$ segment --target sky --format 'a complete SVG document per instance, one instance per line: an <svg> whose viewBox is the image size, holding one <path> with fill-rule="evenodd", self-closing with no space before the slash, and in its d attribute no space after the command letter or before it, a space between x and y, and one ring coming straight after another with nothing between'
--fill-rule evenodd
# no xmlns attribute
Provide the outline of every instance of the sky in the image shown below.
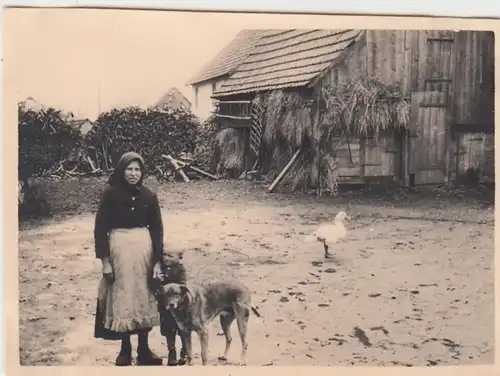
<svg viewBox="0 0 500 376"><path fill-rule="evenodd" d="M8 8L3 10L3 77L5 101L11 109L14 104L31 96L41 104L73 112L77 117L95 119L99 112L131 105L146 107L152 104L174 85L193 102L193 89L184 84L193 76L243 29L249 28L316 28L359 28L360 23L367 28L386 28L389 21L393 28L435 28L437 22L444 22L435 18L422 19L402 17L389 20L383 17L359 18L351 17L313 16L285 14L281 15L122 10L110 9L54 9L28 8L22 9ZM486 27L495 21L485 20L456 20L446 19L446 29L460 29L466 24Z"/></svg>
<svg viewBox="0 0 500 376"><path fill-rule="evenodd" d="M41 104L72 112L78 117L97 118L98 112L130 105L150 106L170 88L176 86L188 99L193 100L193 90L185 83L235 37L243 26L235 19L218 19L216 14L202 14L143 11L93 10L27 10L17 11L15 18L7 18L4 40L8 47L3 59L10 59L16 66L3 78L15 86L17 101L32 97Z"/></svg>

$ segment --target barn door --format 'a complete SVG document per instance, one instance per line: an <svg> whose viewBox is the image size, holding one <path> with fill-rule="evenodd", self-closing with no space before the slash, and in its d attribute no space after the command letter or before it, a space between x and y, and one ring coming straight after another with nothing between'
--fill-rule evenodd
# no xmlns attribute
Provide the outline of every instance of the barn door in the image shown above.
<svg viewBox="0 0 500 376"><path fill-rule="evenodd" d="M420 39L421 46L420 50L422 55L419 60L418 73L421 77L419 80L418 91L440 91L452 94L453 79L455 70L453 57L455 52L455 32L448 30L444 31L436 30L429 30L420 33L421 41Z"/></svg>
<svg viewBox="0 0 500 376"><path fill-rule="evenodd" d="M446 182L447 172L447 135L448 113L448 93L437 91L428 91L426 92L414 92L411 96L411 110L409 150L409 169L410 185L439 184Z"/></svg>
<svg viewBox="0 0 500 376"><path fill-rule="evenodd" d="M411 94L411 113L408 155L409 163L408 171L410 185L439 184L446 182L448 174L448 153L447 149L449 116L453 97L453 81L455 73L455 66L453 57L455 53L455 35L453 31L430 30L420 33L419 52L421 54L418 65L418 91Z"/></svg>

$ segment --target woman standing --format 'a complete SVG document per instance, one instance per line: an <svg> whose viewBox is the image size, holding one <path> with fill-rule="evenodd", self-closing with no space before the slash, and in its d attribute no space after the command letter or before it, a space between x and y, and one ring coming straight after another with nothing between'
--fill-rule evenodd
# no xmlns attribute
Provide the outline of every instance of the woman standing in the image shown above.
<svg viewBox="0 0 500 376"><path fill-rule="evenodd" d="M103 276L99 288L94 337L110 340L121 340L121 349L115 362L116 366L129 366L132 362L132 350L130 335L138 334L137 361L140 365L162 365L162 359L152 352L148 343L148 336L153 326L160 324L155 296L151 290L151 283L153 276L161 274L161 264L163 249L163 223L158 199L156 194L143 185L144 160L138 153L128 152L122 156L108 182L109 186L105 189L96 215L94 232L96 257L101 260Z"/></svg>

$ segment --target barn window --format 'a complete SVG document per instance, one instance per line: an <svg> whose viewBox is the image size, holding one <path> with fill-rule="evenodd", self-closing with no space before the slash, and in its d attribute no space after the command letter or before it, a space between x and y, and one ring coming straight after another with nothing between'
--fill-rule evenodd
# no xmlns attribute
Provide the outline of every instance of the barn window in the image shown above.
<svg viewBox="0 0 500 376"><path fill-rule="evenodd" d="M251 101L235 100L222 100L217 103L217 109L218 117L223 118L237 120L242 120L246 121L250 120L250 113Z"/></svg>

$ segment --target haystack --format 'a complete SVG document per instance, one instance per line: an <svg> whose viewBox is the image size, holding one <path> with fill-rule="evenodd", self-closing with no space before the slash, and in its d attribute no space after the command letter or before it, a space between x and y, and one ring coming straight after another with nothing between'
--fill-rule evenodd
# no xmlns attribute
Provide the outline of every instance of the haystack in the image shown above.
<svg viewBox="0 0 500 376"><path fill-rule="evenodd" d="M217 134L215 142L215 148L217 168L217 174L221 176L236 177L241 173L244 167L244 135L241 129L229 128L225 128L220 131Z"/></svg>
<svg viewBox="0 0 500 376"><path fill-rule="evenodd" d="M399 88L386 85L374 78L362 78L348 83L340 87L323 87L321 93L321 101L325 108L322 115L321 127L323 131L322 137L326 140L333 134L341 134L365 137L372 136L377 140L381 130L386 130L390 128L408 128L410 113L410 106L409 99L402 96Z"/></svg>
<svg viewBox="0 0 500 376"><path fill-rule="evenodd" d="M397 87L392 87L384 84L376 78L361 78L340 86L322 88L319 99L312 104L302 93L278 90L257 97L265 109L265 128L263 136L263 165L269 177L273 178L283 169L297 149L302 148L300 157L282 181L281 186L295 189L308 187L312 169L319 167L319 190L335 195L338 187L337 160L336 151L342 143L349 142L349 138L372 137L378 141L379 132L391 128L408 128L410 114L410 105L408 99L404 98Z"/></svg>

